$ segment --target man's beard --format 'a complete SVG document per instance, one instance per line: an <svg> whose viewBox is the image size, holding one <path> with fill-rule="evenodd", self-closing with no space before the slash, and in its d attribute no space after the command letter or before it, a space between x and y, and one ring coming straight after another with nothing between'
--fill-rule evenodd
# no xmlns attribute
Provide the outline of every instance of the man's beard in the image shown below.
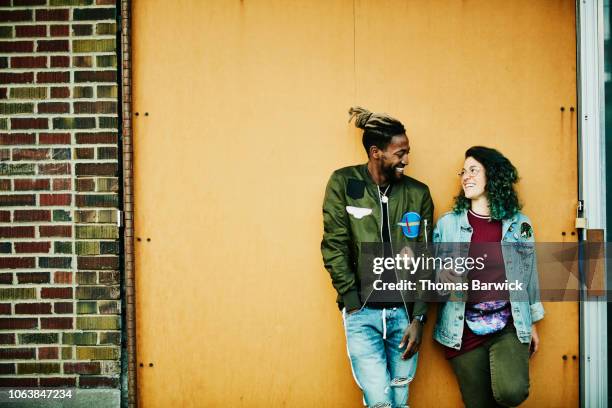
<svg viewBox="0 0 612 408"><path fill-rule="evenodd" d="M400 179L403 173L398 173L395 166L391 166L389 167L383 167L383 173L388 181L392 182Z"/></svg>

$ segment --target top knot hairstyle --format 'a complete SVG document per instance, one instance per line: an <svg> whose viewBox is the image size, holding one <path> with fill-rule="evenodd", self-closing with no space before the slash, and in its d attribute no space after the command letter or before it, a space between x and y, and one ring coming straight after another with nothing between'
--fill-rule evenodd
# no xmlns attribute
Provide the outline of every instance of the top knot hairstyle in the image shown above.
<svg viewBox="0 0 612 408"><path fill-rule="evenodd" d="M404 125L398 120L384 113L373 113L361 107L356 106L349 109L349 123L355 116L355 126L364 130L362 141L364 148L369 155L369 147L376 146L383 151L388 146L394 136L405 135L405 130Z"/></svg>
<svg viewBox="0 0 612 408"><path fill-rule="evenodd" d="M501 220L508 219L515 215L521 208L516 190L514 186L519 180L517 169L502 153L495 149L481 146L473 146L466 151L465 158L471 157L483 165L485 169L486 179L485 191L487 192L491 214L491 218L495 220ZM470 201L461 189L460 193L455 199L454 212L458 213L470 208Z"/></svg>

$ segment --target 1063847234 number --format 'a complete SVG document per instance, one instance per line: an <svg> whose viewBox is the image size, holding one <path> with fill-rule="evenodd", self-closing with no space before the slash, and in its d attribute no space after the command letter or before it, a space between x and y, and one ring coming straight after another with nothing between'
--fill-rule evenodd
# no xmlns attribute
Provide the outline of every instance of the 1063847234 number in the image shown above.
<svg viewBox="0 0 612 408"><path fill-rule="evenodd" d="M9 389L4 391L6 392L5 397L10 400L23 399L69 399L73 397L73 390L69 389Z"/></svg>

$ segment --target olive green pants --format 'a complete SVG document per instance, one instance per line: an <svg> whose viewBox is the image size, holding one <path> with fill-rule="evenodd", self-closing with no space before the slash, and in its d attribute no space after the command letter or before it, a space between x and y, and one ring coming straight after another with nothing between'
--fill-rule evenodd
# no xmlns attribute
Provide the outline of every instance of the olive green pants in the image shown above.
<svg viewBox="0 0 612 408"><path fill-rule="evenodd" d="M529 344L524 344L519 341L514 326L510 324L484 344L473 350L451 359L452 367L458 380L464 404L468 408L515 407L522 403L529 395Z"/></svg>

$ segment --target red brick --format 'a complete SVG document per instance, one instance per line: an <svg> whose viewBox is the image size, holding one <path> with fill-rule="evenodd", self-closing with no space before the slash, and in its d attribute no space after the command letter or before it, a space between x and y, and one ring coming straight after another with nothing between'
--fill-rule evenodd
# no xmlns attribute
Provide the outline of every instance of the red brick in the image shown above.
<svg viewBox="0 0 612 408"><path fill-rule="evenodd" d="M58 302L54 303L54 313L59 314L68 314L73 313L73 303L69 302Z"/></svg>
<svg viewBox="0 0 612 408"><path fill-rule="evenodd" d="M22 227L0 227L0 238L34 238L34 226L24 226Z"/></svg>
<svg viewBox="0 0 612 408"><path fill-rule="evenodd" d="M9 303L1 303L0 306L0 314L4 315L8 315L11 314L11 304Z"/></svg>
<svg viewBox="0 0 612 408"><path fill-rule="evenodd" d="M0 260L0 269L18 269L35 268L35 258L22 258L6 257L2 257Z"/></svg>
<svg viewBox="0 0 612 408"><path fill-rule="evenodd" d="M7 88L0 88L0 99L7 99L7 97L8 93Z"/></svg>
<svg viewBox="0 0 612 408"><path fill-rule="evenodd" d="M96 0L96 4L99 5L116 5L116 0Z"/></svg>
<svg viewBox="0 0 612 408"><path fill-rule="evenodd" d="M10 377L0 377L0 387L26 388L27 387L38 387L38 378Z"/></svg>
<svg viewBox="0 0 612 408"><path fill-rule="evenodd" d="M118 139L117 138L117 133L111 132L102 132L100 133L76 133L76 139L78 144L116 144Z"/></svg>
<svg viewBox="0 0 612 408"><path fill-rule="evenodd" d="M67 56L51 56L51 67L69 67L70 65L70 58Z"/></svg>
<svg viewBox="0 0 612 408"><path fill-rule="evenodd" d="M40 387L76 387L76 378L74 377L69 378L67 377L40 377Z"/></svg>
<svg viewBox="0 0 612 408"><path fill-rule="evenodd" d="M70 72L38 72L36 78L36 83L65 83L70 82Z"/></svg>
<svg viewBox="0 0 612 408"><path fill-rule="evenodd" d="M35 358L35 349L31 348L0 348L0 359L31 359ZM17 319L22 320L31 321L36 319ZM13 342L8 344L15 344L14 339L14 333L13 335ZM9 320L8 318L4 320Z"/></svg>
<svg viewBox="0 0 612 408"><path fill-rule="evenodd" d="M14 187L15 191L27 191L31 190L35 191L42 190L50 190L50 183L49 179L15 179L14 183L16 183Z"/></svg>
<svg viewBox="0 0 612 408"><path fill-rule="evenodd" d="M39 226L39 232L41 237L72 237L72 226L68 225L69 226L59 225L54 225L50 226Z"/></svg>
<svg viewBox="0 0 612 408"><path fill-rule="evenodd" d="M31 273L17 273L18 284L39 283L50 283L50 274L47 272L35 272Z"/></svg>
<svg viewBox="0 0 612 408"><path fill-rule="evenodd" d="M11 220L10 211L0 211L0 222L10 222Z"/></svg>
<svg viewBox="0 0 612 408"><path fill-rule="evenodd" d="M52 25L50 28L50 35L53 36L69 36L69 26L67 25Z"/></svg>
<svg viewBox="0 0 612 408"><path fill-rule="evenodd" d="M48 253L50 249L50 242L15 242L15 253Z"/></svg>
<svg viewBox="0 0 612 408"><path fill-rule="evenodd" d="M9 73L4 72L0 72L0 83L4 84L15 83L21 84L24 83L32 83L34 77L32 72L14 73L9 72Z"/></svg>
<svg viewBox="0 0 612 408"><path fill-rule="evenodd" d="M15 306L15 314L51 314L51 303L16 303Z"/></svg>
<svg viewBox="0 0 612 408"><path fill-rule="evenodd" d="M52 164L38 164L38 174L53 175L62 175L71 173L71 169L70 164L66 163L56 163Z"/></svg>
<svg viewBox="0 0 612 408"><path fill-rule="evenodd" d="M70 109L69 103L53 102L44 102L38 103L38 107L37 109L38 113L69 113Z"/></svg>
<svg viewBox="0 0 612 408"><path fill-rule="evenodd" d="M41 288L41 298L46 299L72 299L72 287L62 287L60 288Z"/></svg>
<svg viewBox="0 0 612 408"><path fill-rule="evenodd" d="M0 145L15 145L36 144L36 139L35 134L16 133L12 134L0 133Z"/></svg>
<svg viewBox="0 0 612 408"><path fill-rule="evenodd" d="M81 376L79 379L79 388L115 388L119 385L118 378L104 377L91 377Z"/></svg>
<svg viewBox="0 0 612 408"><path fill-rule="evenodd" d="M74 77L74 81L78 83L79 82L117 82L117 75L116 71L112 70L113 71L75 71Z"/></svg>
<svg viewBox="0 0 612 408"><path fill-rule="evenodd" d="M68 98L70 95L70 89L67 87L55 87L51 88L51 97L54 98Z"/></svg>
<svg viewBox="0 0 612 408"><path fill-rule="evenodd" d="M41 329L73 329L73 318L69 317L65 318L41 318Z"/></svg>
<svg viewBox="0 0 612 408"><path fill-rule="evenodd" d="M31 161L36 160L44 160L49 158L49 149L13 149L13 158L12 156L13 161L27 160Z"/></svg>
<svg viewBox="0 0 612 408"><path fill-rule="evenodd" d="M118 169L118 165L115 163L77 163L75 169L77 176L86 175L90 176L94 175L99 176L113 176L117 175Z"/></svg>
<svg viewBox="0 0 612 408"><path fill-rule="evenodd" d="M54 179L53 182L53 191L71 190L71 179L65 178L67 179Z"/></svg>
<svg viewBox="0 0 612 408"><path fill-rule="evenodd" d="M71 144L71 135L67 133L39 133L39 144Z"/></svg>
<svg viewBox="0 0 612 408"><path fill-rule="evenodd" d="M77 362L79 363L66 362L64 365L64 374L88 374L90 375L95 374L99 374L101 371L99 362Z"/></svg>
<svg viewBox="0 0 612 408"><path fill-rule="evenodd" d="M46 37L47 31L46 26L42 25L27 25L21 26L17 25L15 28L17 37Z"/></svg>
<svg viewBox="0 0 612 408"><path fill-rule="evenodd" d="M17 275L17 279L19 284L50 283L50 272L18 272ZM50 258L45 258L48 259Z"/></svg>
<svg viewBox="0 0 612 408"><path fill-rule="evenodd" d="M71 205L72 199L71 194L40 194L40 206L67 206Z"/></svg>
<svg viewBox="0 0 612 408"><path fill-rule="evenodd" d="M95 189L95 183L93 179L89 178L83 179L84 178L81 178L77 179L77 191L94 191Z"/></svg>
<svg viewBox="0 0 612 408"><path fill-rule="evenodd" d="M76 150L76 154L79 160L80 159L94 159L95 155L95 151L94 148L77 148Z"/></svg>
<svg viewBox="0 0 612 408"><path fill-rule="evenodd" d="M13 6L17 6L21 7L26 6L42 6L46 5L46 0L13 0Z"/></svg>
<svg viewBox="0 0 612 408"><path fill-rule="evenodd" d="M0 179L0 191L10 191L11 189L11 180L9 179Z"/></svg>
<svg viewBox="0 0 612 408"><path fill-rule="evenodd" d="M0 284L12 284L13 280L13 273L0 273Z"/></svg>
<svg viewBox="0 0 612 408"><path fill-rule="evenodd" d="M0 21L4 23L9 22L28 21L32 21L32 10L0 10Z"/></svg>
<svg viewBox="0 0 612 408"><path fill-rule="evenodd" d="M0 318L0 330L25 329L38 329L38 320L35 318ZM0 359L2 359L4 350L0 347ZM18 356L13 358L19 358Z"/></svg>
<svg viewBox="0 0 612 408"><path fill-rule="evenodd" d="M37 21L68 21L69 15L68 9L37 9L35 17Z"/></svg>
<svg viewBox="0 0 612 408"><path fill-rule="evenodd" d="M15 364L13 363L7 363L3 364L0 364L0 374L15 374Z"/></svg>
<svg viewBox="0 0 612 408"><path fill-rule="evenodd" d="M116 269L119 267L118 262L119 258L115 256L92 256L90 257L78 257L77 260L78 265L78 269L83 270L89 270L112 269Z"/></svg>
<svg viewBox="0 0 612 408"><path fill-rule="evenodd" d="M11 68L47 68L47 57L43 56L37 57L11 57Z"/></svg>
<svg viewBox="0 0 612 408"><path fill-rule="evenodd" d="M66 272L58 271L54 273L54 283L72 284L72 272Z"/></svg>
<svg viewBox="0 0 612 408"><path fill-rule="evenodd" d="M14 210L14 221L28 222L39 221L51 221L51 212L48 210Z"/></svg>
<svg viewBox="0 0 612 408"><path fill-rule="evenodd" d="M0 333L0 344L15 344L15 334L11 333Z"/></svg>
<svg viewBox="0 0 612 408"><path fill-rule="evenodd" d="M48 118L11 118L11 129L48 129Z"/></svg>
<svg viewBox="0 0 612 408"><path fill-rule="evenodd" d="M19 284L38 283L50 283L50 276L49 272L22 272L17 274L17 279Z"/></svg>
<svg viewBox="0 0 612 408"><path fill-rule="evenodd" d="M36 205L36 200L35 195L27 195L22 194L18 195L0 195L0 206L5 206Z"/></svg>
<svg viewBox="0 0 612 408"><path fill-rule="evenodd" d="M38 40L37 45L36 52L69 52L69 40ZM58 81L53 81L56 82Z"/></svg>
<svg viewBox="0 0 612 408"><path fill-rule="evenodd" d="M33 52L34 46L34 41L0 41L0 53L29 53ZM4 82L0 82L1 83L5 84Z"/></svg>
<svg viewBox="0 0 612 408"><path fill-rule="evenodd" d="M58 359L58 355L59 355L58 351L58 347L39 347L38 350L38 358L39 360L48 359Z"/></svg>

